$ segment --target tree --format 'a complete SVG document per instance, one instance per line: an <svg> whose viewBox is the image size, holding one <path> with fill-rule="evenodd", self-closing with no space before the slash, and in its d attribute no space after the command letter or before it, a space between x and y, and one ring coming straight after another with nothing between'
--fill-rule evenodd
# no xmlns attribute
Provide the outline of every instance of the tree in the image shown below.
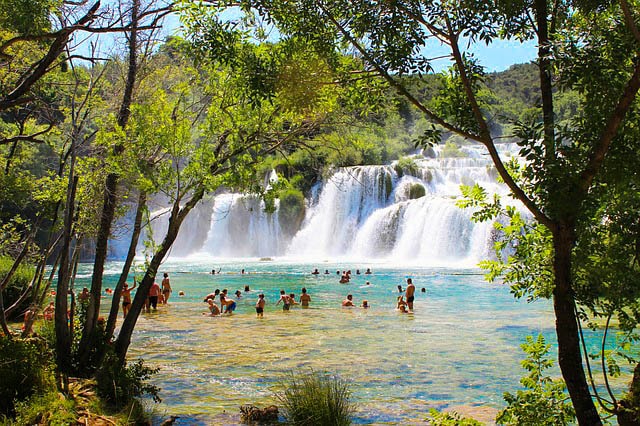
<svg viewBox="0 0 640 426"><path fill-rule="evenodd" d="M576 302L594 301L593 293L585 292L586 284L594 285L592 279L583 284L575 261L579 246L586 244L584 222L594 223L591 205L602 206L602 200L595 196L609 159L614 164L630 164L635 155L628 158L617 156L614 151L638 144L628 137L638 112L637 92L640 87L640 43L635 4L622 0L615 2L548 2L544 0L517 2L477 2L471 1L435 2L397 1L393 2L301 1L258 1L249 3L285 34L312 40L319 50L332 52L346 42L354 49L368 71L373 72L404 96L435 124L421 137L424 144L437 143L444 132L451 132L485 145L500 176L511 191L512 196L524 205L538 225L538 233L547 234L550 294L553 298L560 366L580 424L589 425L601 424L589 387L583 364ZM501 36L521 40L535 40L538 46L539 114L533 123L519 123L517 138L527 163L518 170L504 163L496 148L496 141L490 130L493 111L482 100L484 72L477 60L463 49L464 44L489 43ZM403 84L402 75L432 73L436 55L429 56L428 42L438 41L447 47L453 66L447 78L447 91L440 92L432 102L424 102ZM563 88L579 91L585 113L572 122L571 127L560 127L555 121L554 99Z"/></svg>
<svg viewBox="0 0 640 426"><path fill-rule="evenodd" d="M276 45L256 46L239 38L235 45L224 48L235 49L234 60L238 61L230 63L216 56L206 57L199 63L200 71L190 67L189 58L184 58L162 70L163 75L171 69L174 76L181 76L165 88L156 88L148 103L134 105L128 132L131 167L136 164L140 174L140 184L149 194L160 193L170 201L168 228L152 252L129 312L123 323L114 345L119 361L124 364L134 327L145 302L161 263L169 252L184 220L205 194L224 188L232 188L242 191L252 191L255 187L257 167L266 156L296 143L315 131L323 114L321 108L290 109L285 107L286 93L266 84L259 89L252 82L251 78L275 81L276 73L266 72L262 75L238 73L238 68L263 66L289 52Z"/></svg>

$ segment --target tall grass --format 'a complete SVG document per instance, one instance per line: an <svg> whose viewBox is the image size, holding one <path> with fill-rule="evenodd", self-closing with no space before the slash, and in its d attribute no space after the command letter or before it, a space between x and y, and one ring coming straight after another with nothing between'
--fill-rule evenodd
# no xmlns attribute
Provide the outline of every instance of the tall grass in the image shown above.
<svg viewBox="0 0 640 426"><path fill-rule="evenodd" d="M296 425L315 425L338 426L350 425L355 408L350 399L351 395L348 384L337 376L323 375L312 371L309 375L289 375L280 381L283 390L276 392L276 396L283 410L284 416L288 423Z"/></svg>

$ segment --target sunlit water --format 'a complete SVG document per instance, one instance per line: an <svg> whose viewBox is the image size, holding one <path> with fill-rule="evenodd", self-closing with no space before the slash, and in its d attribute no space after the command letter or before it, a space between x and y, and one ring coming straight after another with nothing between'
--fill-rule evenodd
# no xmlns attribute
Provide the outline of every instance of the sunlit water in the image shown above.
<svg viewBox="0 0 640 426"><path fill-rule="evenodd" d="M169 272L174 292L167 306L140 316L129 353L130 358L143 357L149 364L162 368L153 381L162 388L162 402L156 409L160 417L165 414L183 415L183 424L231 424L239 422L239 406L246 403L261 405L273 403L276 384L288 373L305 374L313 371L334 373L349 382L357 408L356 424L409 424L425 422L429 408L452 409L471 414L493 413L503 405L502 392L517 390L522 371L518 362L524 357L519 346L527 335L543 333L550 342L554 340L552 308L548 301L529 303L515 300L505 285L485 283L480 271L474 269L396 268L385 265L293 264L278 262L197 262L175 261L164 265L160 272ZM242 290L248 284L252 292L242 294L237 310L232 317L207 317L203 297L215 289ZM398 283L405 286L406 277L412 277L418 290L413 314L403 314L395 310ZM275 305L281 288L299 296L301 287L306 287L312 298L311 309L292 308L288 313ZM265 292L267 303L264 318L257 320L254 307L259 292ZM350 293L358 305L365 298L372 308L342 308L339 303ZM105 285L114 287L120 264L109 264ZM354 274L351 284L339 284L336 270L351 269ZM362 271L372 266L373 275L354 275L357 267ZM309 273L316 267L331 274L314 276ZM220 276L208 274L213 267L222 269ZM103 309L110 303L104 298ZM243 267L248 274L238 273Z"/></svg>

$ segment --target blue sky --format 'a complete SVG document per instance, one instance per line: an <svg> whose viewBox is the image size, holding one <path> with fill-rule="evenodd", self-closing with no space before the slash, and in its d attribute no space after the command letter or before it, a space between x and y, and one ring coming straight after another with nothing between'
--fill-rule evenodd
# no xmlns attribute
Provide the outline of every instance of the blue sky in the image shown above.
<svg viewBox="0 0 640 426"><path fill-rule="evenodd" d="M535 59L537 53L537 49L534 42L521 43L516 41L502 41L498 40L487 46L485 43L478 43L469 49L485 68L487 72L503 71L512 65L529 62ZM166 18L162 32L163 36L179 33L180 29L180 24L177 15L171 15ZM428 52L427 56L433 57L447 54L448 50L435 42L427 46ZM440 71L449 67L452 63L447 59L436 61L433 65L436 71ZM228 12L231 20L237 17L237 13ZM113 39L106 44L113 46Z"/></svg>
<svg viewBox="0 0 640 426"><path fill-rule="evenodd" d="M474 55L479 58L481 63L485 65L488 71L501 71L506 69L515 64L530 62L536 58L537 54L537 48L534 42L521 43L516 41L498 41L487 46L483 44L478 44L471 50Z"/></svg>

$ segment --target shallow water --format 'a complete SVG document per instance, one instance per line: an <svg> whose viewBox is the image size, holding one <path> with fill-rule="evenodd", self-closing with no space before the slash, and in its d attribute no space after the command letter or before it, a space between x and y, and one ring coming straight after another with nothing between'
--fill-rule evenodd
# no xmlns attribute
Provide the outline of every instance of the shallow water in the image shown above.
<svg viewBox="0 0 640 426"><path fill-rule="evenodd" d="M303 374L312 370L337 374L349 382L358 408L355 422L361 424L409 424L423 422L430 408L451 409L478 414L492 414L503 405L502 392L516 390L522 373L518 362L524 357L519 346L527 335L543 333L550 343L554 340L552 307L546 300L530 303L515 300L505 285L485 283L479 270L428 268L400 269L385 265L299 264L280 262L200 262L175 261L164 264L160 272L169 272L174 291L168 305L153 313L140 315L129 354L131 358L141 357L161 370L154 380L162 389L162 404L156 407L160 417L164 414L181 415L183 424L228 424L237 422L240 404L263 405L273 403L273 389L286 373ZM230 294L249 285L252 292L243 293L234 316L213 318L201 314L207 310L202 298L217 288L227 288ZM406 277L412 277L418 290L413 314L402 314L394 309L398 284L405 286ZM306 287L312 298L311 309L292 308L288 313L275 305L281 288L299 297L301 287ZM365 298L372 305L370 309L340 307L340 303L349 292L358 304ZM254 308L258 292L264 292L267 300L264 319L257 319ZM336 270L352 269L351 284L339 284ZM110 264L113 275L106 275L105 287L114 285L119 264ZM354 275L357 267L363 271L372 266L373 275ZM308 273L316 267L331 274L315 276ZM223 269L221 275L212 275L208 273L214 267ZM249 273L243 275L238 273L242 267ZM178 297L178 291L184 291L186 296Z"/></svg>

